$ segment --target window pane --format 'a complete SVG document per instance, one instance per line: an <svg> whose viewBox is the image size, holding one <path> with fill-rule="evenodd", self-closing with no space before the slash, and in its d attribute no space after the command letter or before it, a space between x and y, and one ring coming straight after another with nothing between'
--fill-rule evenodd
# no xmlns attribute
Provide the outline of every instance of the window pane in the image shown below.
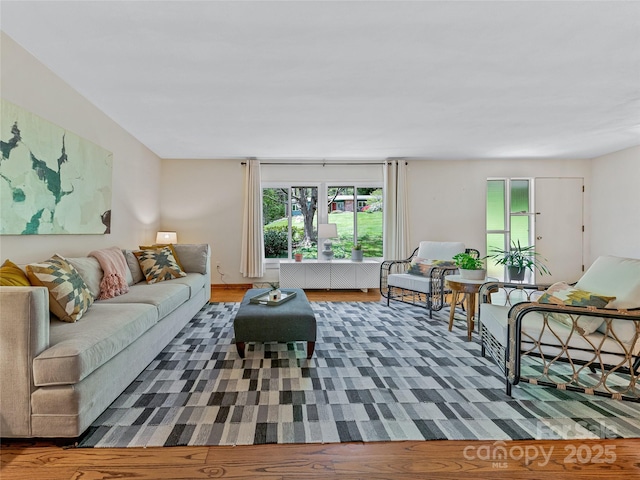
<svg viewBox="0 0 640 480"><path fill-rule="evenodd" d="M521 247L529 246L529 216L511 216L511 244L520 242Z"/></svg>
<svg viewBox="0 0 640 480"><path fill-rule="evenodd" d="M487 180L487 230L505 230L505 180Z"/></svg>
<svg viewBox="0 0 640 480"><path fill-rule="evenodd" d="M293 253L302 253L305 259L317 259L317 213L318 191L316 187L291 187L293 217L292 218L292 245Z"/></svg>
<svg viewBox="0 0 640 480"><path fill-rule="evenodd" d="M364 257L383 257L383 192L382 188L372 188L357 188L358 205L365 203L362 207L358 209L357 216L357 242L362 245L363 253Z"/></svg>
<svg viewBox="0 0 640 480"><path fill-rule="evenodd" d="M357 208L354 196L354 187L333 187L329 186L327 189L328 213L328 222L337 224L338 238L332 239L334 256L335 259L351 258L351 250L354 244L354 210Z"/></svg>
<svg viewBox="0 0 640 480"><path fill-rule="evenodd" d="M511 244L519 242L523 246L529 246L530 236L530 215L512 215L515 214L527 214L529 211L529 180L511 180L511 192Z"/></svg>
<svg viewBox="0 0 640 480"><path fill-rule="evenodd" d="M529 213L529 180L511 180L511 204L510 213Z"/></svg>
<svg viewBox="0 0 640 480"><path fill-rule="evenodd" d="M288 216L286 211L288 203L287 199L288 194L286 189L278 188L263 188L263 221L265 258L288 258Z"/></svg>
<svg viewBox="0 0 640 480"><path fill-rule="evenodd" d="M505 234L499 233L488 233L487 236L487 251L490 255L494 249L498 249L502 250L505 249ZM487 275L493 277L497 278L500 280L504 280L504 267L501 265L495 265L491 259L487 259Z"/></svg>

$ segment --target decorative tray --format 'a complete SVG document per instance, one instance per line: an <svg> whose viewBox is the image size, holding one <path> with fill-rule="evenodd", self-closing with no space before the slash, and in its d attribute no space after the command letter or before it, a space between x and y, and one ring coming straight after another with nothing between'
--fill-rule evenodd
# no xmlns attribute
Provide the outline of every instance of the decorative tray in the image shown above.
<svg viewBox="0 0 640 480"><path fill-rule="evenodd" d="M281 296L280 300L274 301L269 300L269 291L260 294L251 298L250 299L250 303L271 306L275 306L280 305L293 298L296 296L296 292L292 290L281 290Z"/></svg>

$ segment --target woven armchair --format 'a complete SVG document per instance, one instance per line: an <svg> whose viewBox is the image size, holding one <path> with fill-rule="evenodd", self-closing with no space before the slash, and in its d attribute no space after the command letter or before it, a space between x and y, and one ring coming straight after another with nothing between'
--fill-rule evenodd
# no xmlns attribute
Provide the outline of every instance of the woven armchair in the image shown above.
<svg viewBox="0 0 640 480"><path fill-rule="evenodd" d="M459 270L454 266L435 266L429 269L427 276L416 275L408 273L413 259L418 257L423 259L440 260L451 260L455 254L463 252L469 253L479 258L478 250L465 248L464 244L459 242L439 242L423 241L413 252L409 258L401 260L386 260L381 264L380 273L380 291L388 306L392 300L426 307L429 311L430 319L434 311L440 311L446 303L446 294L451 292L445 288L444 276L454 274Z"/></svg>
<svg viewBox="0 0 640 480"><path fill-rule="evenodd" d="M506 393L511 396L511 387L521 382L625 400L640 401L638 381L640 369L640 260L615 257L600 257L575 285L575 289L581 289L616 298L605 308L540 303L536 301L547 289L547 285L523 285L511 283L492 282L483 285L480 290L480 331L483 356L489 354L497 363L505 375Z"/></svg>

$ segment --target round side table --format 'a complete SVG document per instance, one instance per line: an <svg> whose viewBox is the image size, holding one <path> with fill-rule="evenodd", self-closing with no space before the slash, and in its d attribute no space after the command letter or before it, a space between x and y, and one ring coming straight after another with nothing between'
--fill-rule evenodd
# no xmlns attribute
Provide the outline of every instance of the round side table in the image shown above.
<svg viewBox="0 0 640 480"><path fill-rule="evenodd" d="M467 325L468 341L471 341L472 335L474 328L474 318L476 306L476 298L482 284L494 281L498 281L498 279L491 277L487 277L481 280L471 280L463 278L461 275L447 275L445 278L445 283L452 292L452 298L449 321L449 326L448 331L452 330L456 304L460 293L465 294L467 301Z"/></svg>

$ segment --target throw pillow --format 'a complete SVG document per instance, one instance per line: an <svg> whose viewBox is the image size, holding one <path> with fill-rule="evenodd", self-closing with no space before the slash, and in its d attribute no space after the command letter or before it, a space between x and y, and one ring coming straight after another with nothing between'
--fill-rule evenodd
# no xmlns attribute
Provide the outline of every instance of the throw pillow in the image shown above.
<svg viewBox="0 0 640 480"><path fill-rule="evenodd" d="M7 259L0 268L0 286L32 286L26 274L14 263Z"/></svg>
<svg viewBox="0 0 640 480"><path fill-rule="evenodd" d="M175 278L185 277L186 273L181 269L169 247L164 247L160 249L149 249L133 252L137 258L144 276L148 284L151 284Z"/></svg>
<svg viewBox="0 0 640 480"><path fill-rule="evenodd" d="M50 259L42 263L26 265L27 275L33 285L44 286L49 290L49 303L50 311L62 321L72 323L78 321L93 303L93 297L88 287L76 269L61 257L55 255Z"/></svg>
<svg viewBox="0 0 640 480"><path fill-rule="evenodd" d="M538 303L574 306L605 308L609 302L615 299L615 297L599 295L586 291L578 289L564 282L557 282L549 287L545 292L538 300ZM593 333L601 325L604 320L602 317L582 317L576 321L576 328L581 335L587 335ZM556 320L569 326L573 326L573 321L570 315L553 313L551 317Z"/></svg>
<svg viewBox="0 0 640 480"><path fill-rule="evenodd" d="M185 272L190 272L203 274L207 274L210 260L209 257L209 244L174 244L174 251L178 254L181 266Z"/></svg>
<svg viewBox="0 0 640 480"><path fill-rule="evenodd" d="M436 260L426 259L419 257L413 257L407 273L420 276L430 277L431 271L434 267L455 267L455 262L448 260Z"/></svg>
<svg viewBox="0 0 640 480"><path fill-rule="evenodd" d="M180 260L175 248L173 244L169 244L165 245L153 244L155 245L145 246L140 245L139 248L140 250L155 249L169 248L176 262L180 268L180 269L184 271L185 270Z"/></svg>
<svg viewBox="0 0 640 480"><path fill-rule="evenodd" d="M103 275L102 269L97 259L93 257L80 257L70 258L59 255L59 257L63 258L77 270L91 292L94 299L98 298L100 291L100 285Z"/></svg>
<svg viewBox="0 0 640 480"><path fill-rule="evenodd" d="M130 286L138 283L144 280L144 276L141 269L139 264L137 258L132 250L123 250L129 269L129 273L127 273L127 281Z"/></svg>

